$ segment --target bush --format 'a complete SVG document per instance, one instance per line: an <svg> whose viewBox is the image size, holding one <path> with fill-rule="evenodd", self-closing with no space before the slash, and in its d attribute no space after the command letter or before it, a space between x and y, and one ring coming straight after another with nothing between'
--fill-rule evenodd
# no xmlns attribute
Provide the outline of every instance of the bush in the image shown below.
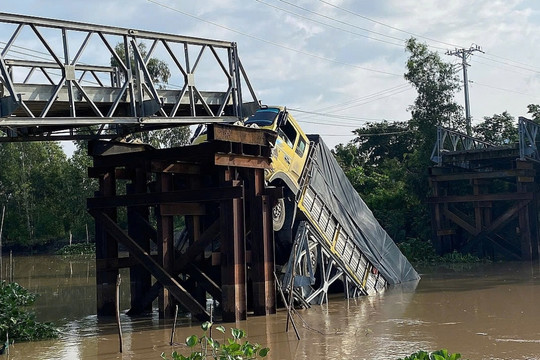
<svg viewBox="0 0 540 360"><path fill-rule="evenodd" d="M94 255L95 253L95 244L93 243L76 243L78 244L67 245L58 250L57 253L59 255Z"/></svg>
<svg viewBox="0 0 540 360"><path fill-rule="evenodd" d="M398 359L399 360L454 360L461 359L461 355L459 353L451 354L445 349L444 349L433 352L430 354L424 351L419 351L408 356L407 357Z"/></svg>
<svg viewBox="0 0 540 360"><path fill-rule="evenodd" d="M425 241L415 238L409 238L405 241L397 244L402 253L411 263L422 264L466 264L477 263L488 260L483 260L476 256L469 254L462 254L455 250L451 253L446 254L442 256L437 255L430 241Z"/></svg>
<svg viewBox="0 0 540 360"><path fill-rule="evenodd" d="M223 344L208 335L211 331L213 324L209 322L204 322L201 326L203 334L200 338L196 335L192 335L186 339L185 343L192 351L190 355L186 357L174 351L172 354L172 360L202 360L209 357L218 360L247 360L261 358L265 358L269 351L269 348L263 348L258 344L253 344L247 341L241 342L242 339L246 337L246 332L241 329L232 328L231 331L232 338L223 339ZM223 326L217 326L215 329L225 335L226 330ZM163 352L160 357L165 360L168 360ZM200 345L200 351L194 349L198 345Z"/></svg>
<svg viewBox="0 0 540 360"><path fill-rule="evenodd" d="M28 341L39 340L57 337L57 331L51 323L40 323L36 321L34 313L26 310L23 308L33 304L37 296L16 283L9 283L2 281L0 287L0 339L4 340L9 333L9 339L15 341Z"/></svg>

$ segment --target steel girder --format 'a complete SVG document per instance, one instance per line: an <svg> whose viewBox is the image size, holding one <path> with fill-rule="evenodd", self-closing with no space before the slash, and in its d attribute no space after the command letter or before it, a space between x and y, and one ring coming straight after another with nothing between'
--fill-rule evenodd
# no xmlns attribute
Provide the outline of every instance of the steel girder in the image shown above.
<svg viewBox="0 0 540 360"><path fill-rule="evenodd" d="M135 132L184 125L217 122L232 122L251 114L258 105L258 101L239 59L236 43L123 28L10 14L0 12L0 129L5 135L0 141L11 141L95 138L114 138ZM171 76L168 84L159 83L155 73L156 66L165 66ZM242 97L242 85L247 86L251 99L246 102ZM116 47L123 49L117 54Z"/></svg>

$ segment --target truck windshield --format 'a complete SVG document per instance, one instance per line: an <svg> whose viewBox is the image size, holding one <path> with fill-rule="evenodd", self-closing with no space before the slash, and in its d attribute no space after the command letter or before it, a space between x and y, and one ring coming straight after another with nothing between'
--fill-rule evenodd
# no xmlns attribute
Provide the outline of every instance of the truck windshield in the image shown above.
<svg viewBox="0 0 540 360"><path fill-rule="evenodd" d="M269 108L267 109L261 109L256 111L256 113L249 117L245 123L246 125L251 124L256 124L259 126L269 126L273 123L280 111L279 109L275 108Z"/></svg>

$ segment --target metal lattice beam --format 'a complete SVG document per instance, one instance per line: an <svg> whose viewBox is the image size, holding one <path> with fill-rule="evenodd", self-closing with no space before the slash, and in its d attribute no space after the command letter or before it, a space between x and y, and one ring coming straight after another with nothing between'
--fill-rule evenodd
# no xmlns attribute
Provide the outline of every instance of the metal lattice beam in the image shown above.
<svg viewBox="0 0 540 360"><path fill-rule="evenodd" d="M236 43L230 42L76 22L0 13L0 129L5 135L0 141L78 139L82 136L93 138L112 138L148 129L213 122L232 122L250 114L259 104L239 59ZM156 61L164 63L170 72L170 84L159 84L152 69ZM247 102L242 98L242 85L247 86L251 97ZM19 44L36 43L37 48L29 49ZM115 52L115 46L121 47L127 56Z"/></svg>

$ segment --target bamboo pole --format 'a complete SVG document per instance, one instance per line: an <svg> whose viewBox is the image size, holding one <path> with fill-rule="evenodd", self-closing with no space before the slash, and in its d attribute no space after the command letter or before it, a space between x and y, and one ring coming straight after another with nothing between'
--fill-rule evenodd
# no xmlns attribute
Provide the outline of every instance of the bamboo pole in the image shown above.
<svg viewBox="0 0 540 360"><path fill-rule="evenodd" d="M174 342L174 338L177 321L178 311L179 307L176 304L175 313L173 325L170 342L171 347L172 346Z"/></svg>
<svg viewBox="0 0 540 360"><path fill-rule="evenodd" d="M13 259L12 250L10 250L10 256L9 260L10 268L9 278L10 282L13 282L14 274L14 264Z"/></svg>
<svg viewBox="0 0 540 360"><path fill-rule="evenodd" d="M116 288L116 319L118 328L119 342L119 350L121 354L123 351L123 339L122 330L119 311L119 290L121 282L121 276L119 273L117 277Z"/></svg>

